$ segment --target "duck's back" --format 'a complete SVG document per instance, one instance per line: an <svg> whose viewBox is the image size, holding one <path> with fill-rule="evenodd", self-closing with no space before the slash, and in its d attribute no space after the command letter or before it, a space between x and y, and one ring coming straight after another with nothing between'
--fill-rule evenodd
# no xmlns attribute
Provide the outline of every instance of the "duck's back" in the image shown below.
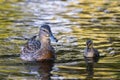
<svg viewBox="0 0 120 80"><path fill-rule="evenodd" d="M99 51L98 50L94 48L94 57L99 57L100 55L99 56Z"/></svg>
<svg viewBox="0 0 120 80"><path fill-rule="evenodd" d="M29 39L25 45L24 47L23 45L21 52L22 52L20 56L21 58L22 59L26 61L33 61L34 60L33 56L36 51L40 49L40 45L41 45L39 40L36 40L36 36L33 36L33 37Z"/></svg>

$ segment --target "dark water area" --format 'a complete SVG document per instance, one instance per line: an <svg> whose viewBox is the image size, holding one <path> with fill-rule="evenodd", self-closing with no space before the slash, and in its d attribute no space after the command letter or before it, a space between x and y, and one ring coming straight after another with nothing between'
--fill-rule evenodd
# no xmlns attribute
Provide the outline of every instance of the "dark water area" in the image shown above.
<svg viewBox="0 0 120 80"><path fill-rule="evenodd" d="M49 80L50 77L53 80L120 80L120 0L0 0L0 80ZM19 56L21 48L25 43L27 41L26 38L30 38L34 35L38 34L39 28L42 23L46 23L50 25L53 33L59 40L58 43L51 43L56 50L57 58L55 62L33 63L25 62L20 59ZM94 43L94 47L97 48L100 53L100 58L97 64L92 61L94 60L89 59L90 61L88 62L84 60L83 54L85 46L86 39L92 39Z"/></svg>

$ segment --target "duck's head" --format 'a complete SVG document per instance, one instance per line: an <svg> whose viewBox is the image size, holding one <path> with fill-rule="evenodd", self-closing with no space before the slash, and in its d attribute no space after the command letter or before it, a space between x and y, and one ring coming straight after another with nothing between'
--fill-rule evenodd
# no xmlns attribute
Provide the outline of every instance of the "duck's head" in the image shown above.
<svg viewBox="0 0 120 80"><path fill-rule="evenodd" d="M93 41L92 40L88 40L86 41L86 45L88 48L92 48L93 46Z"/></svg>
<svg viewBox="0 0 120 80"><path fill-rule="evenodd" d="M59 41L54 37L49 25L45 24L43 24L40 28L39 36L41 40L48 40L56 42Z"/></svg>

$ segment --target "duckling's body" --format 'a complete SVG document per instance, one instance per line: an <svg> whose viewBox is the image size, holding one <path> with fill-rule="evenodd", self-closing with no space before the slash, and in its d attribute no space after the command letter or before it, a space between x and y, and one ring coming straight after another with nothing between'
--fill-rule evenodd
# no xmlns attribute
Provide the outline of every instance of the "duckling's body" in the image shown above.
<svg viewBox="0 0 120 80"><path fill-rule="evenodd" d="M85 48L84 56L87 57L98 57L99 55L99 53L97 49L93 48Z"/></svg>
<svg viewBox="0 0 120 80"><path fill-rule="evenodd" d="M36 37L38 36L34 36L30 39L28 41L24 47L23 46L22 52L20 57L22 57L20 58L26 61L40 61L44 60L55 59L55 55L56 57L54 49L51 45L50 37L53 37L51 38L57 42L57 40L53 35L49 26L47 25L42 25L40 29L39 36L39 40L36 40Z"/></svg>

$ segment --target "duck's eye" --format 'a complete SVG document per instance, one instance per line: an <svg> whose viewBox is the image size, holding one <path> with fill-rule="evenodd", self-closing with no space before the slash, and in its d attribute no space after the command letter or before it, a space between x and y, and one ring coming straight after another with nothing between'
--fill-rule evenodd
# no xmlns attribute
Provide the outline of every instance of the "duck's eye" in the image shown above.
<svg viewBox="0 0 120 80"><path fill-rule="evenodd" d="M43 29L44 32L47 32L45 31L47 30Z"/></svg>
<svg viewBox="0 0 120 80"><path fill-rule="evenodd" d="M49 32L45 29L43 29L43 31L48 33Z"/></svg>

